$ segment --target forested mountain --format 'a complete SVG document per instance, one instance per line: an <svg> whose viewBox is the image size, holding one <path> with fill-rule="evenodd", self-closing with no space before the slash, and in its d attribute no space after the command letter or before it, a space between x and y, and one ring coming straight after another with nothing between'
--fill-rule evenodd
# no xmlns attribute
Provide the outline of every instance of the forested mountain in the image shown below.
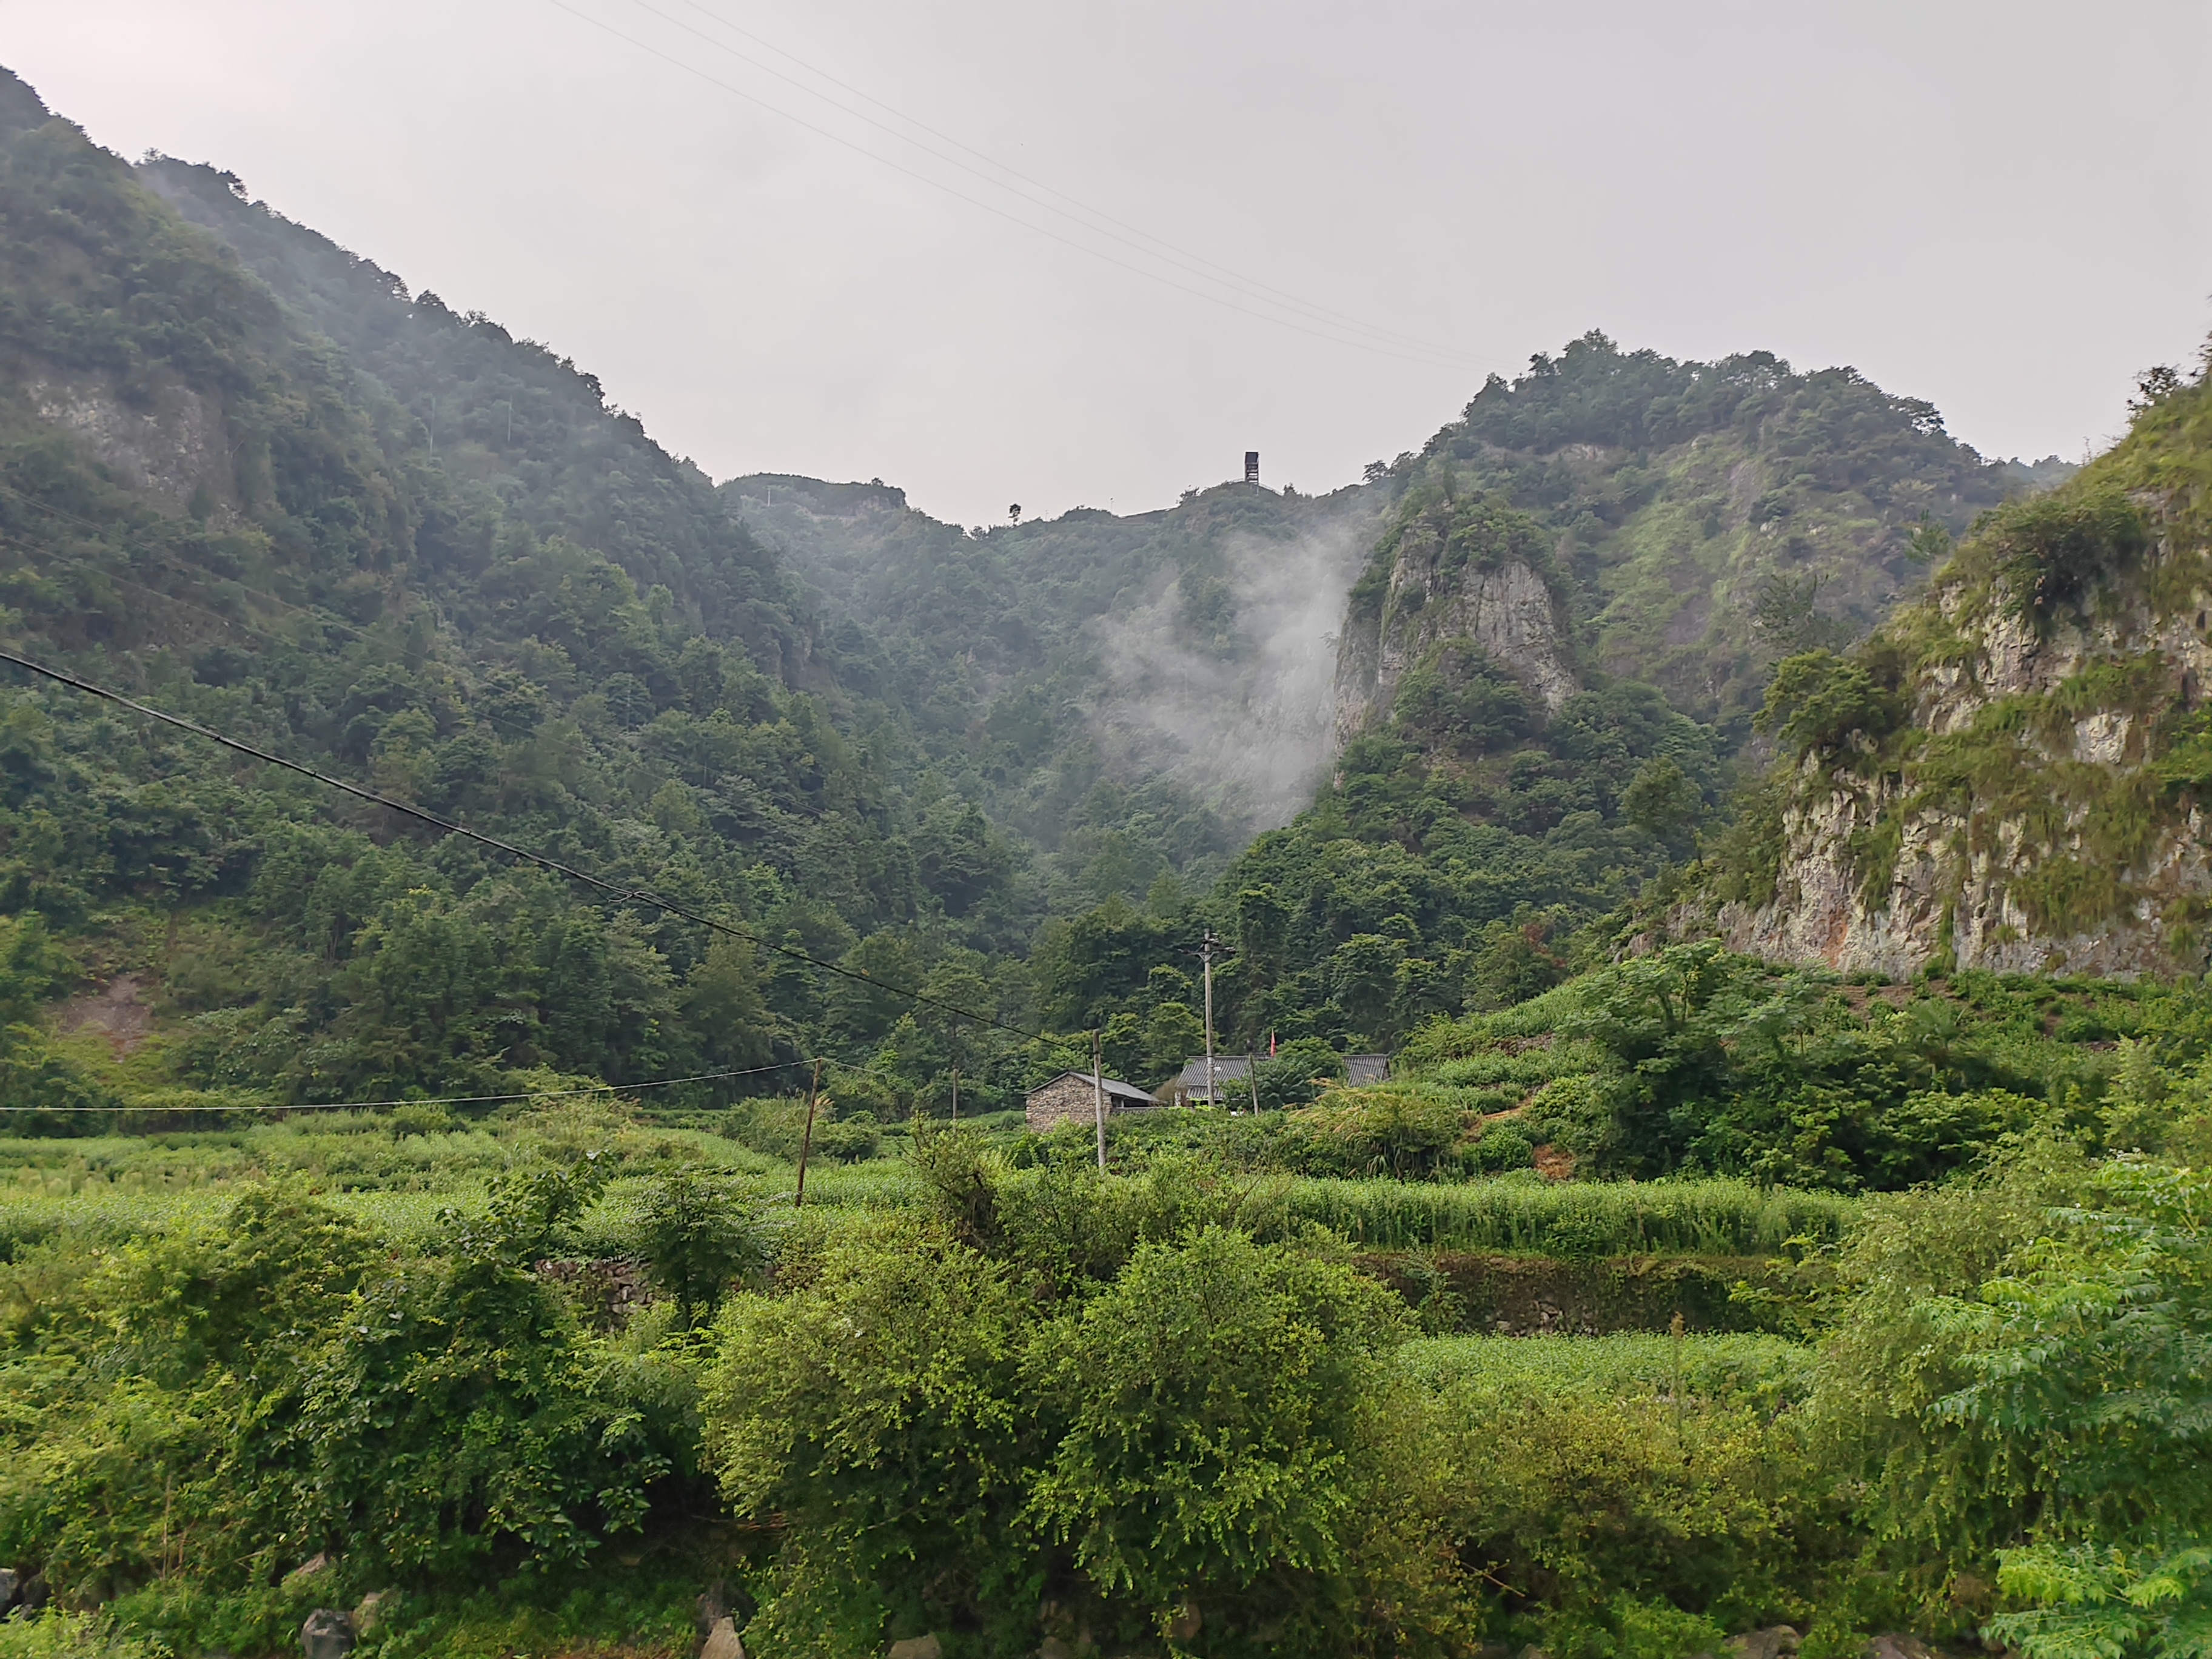
<svg viewBox="0 0 2212 1659"><path fill-rule="evenodd" d="M1019 854L845 677L797 587L691 466L665 453L581 372L250 204L220 174L156 159L135 173L8 81L0 155L0 517L10 646L631 884L649 885L796 948L1009 1014L1029 1004L1019 960L1039 910ZM123 1076L21 1045L16 1073L69 1072L87 1099L158 1100L183 1086L273 1100L495 1091L548 1067L620 1082L821 1052L866 1055L901 1011L640 906L608 908L518 870L46 687L18 683L6 692L5 907L25 919L18 972L30 988L87 977L159 1022Z"/></svg>
<svg viewBox="0 0 2212 1659"><path fill-rule="evenodd" d="M1254 828L1282 823L1308 802L1328 749L1328 681L1342 599L1390 492L1357 485L1322 499L1235 483L1188 491L1177 507L1127 517L1079 507L1057 518L966 530L911 509L896 488L757 475L722 486L746 522L854 629L878 641L869 688L908 716L933 763L1048 852L1053 896L1062 904L1142 896L1162 873L1202 891Z"/></svg>
<svg viewBox="0 0 2212 1659"><path fill-rule="evenodd" d="M131 695L125 704L0 665L0 1659L1064 1658L1734 1659L2204 1659L2212 1621L2212 1014L2203 808L2212 783L2212 386L2154 371L2128 439L2080 474L1982 461L1920 404L1760 356L1685 364L1589 337L1485 389L1432 442L1328 498L1223 484L1159 513L963 529L908 510L896 488L758 475L714 486L570 364L275 216L210 169L109 155L0 70L0 650ZM1109 1071L1153 1084L1202 1042L1194 945L1219 933L1218 1048L1254 1056L1237 1110L1135 1109L1053 1126L1003 1109L1103 1045ZM147 711L198 720L379 798L362 799L182 732ZM613 893L425 824L399 801L542 850ZM1381 1045L1393 1070L1351 1083L1346 1052ZM793 1094L826 1060L829 1103Z"/></svg>
<svg viewBox="0 0 2212 1659"><path fill-rule="evenodd" d="M1239 952L1222 975L1220 1004L1232 1049L1309 1036L1340 1046L1392 1046L1428 1018L1514 1003L1564 978L1578 957L1611 948L1611 933L1574 935L1626 902L1726 818L1771 665L1792 650L1858 637L1975 515L2069 469L1988 462L1948 436L1929 404L1887 395L1848 368L1801 374L1766 353L1700 364L1621 349L1592 333L1509 383L1493 376L1456 422L1370 480L1390 502L1346 603L1335 690L1339 752L1312 807L1241 854L1207 910ZM1170 926L1112 905L1047 936L1038 967L1050 1010L1066 1022L1151 1021L1160 1001L1139 965L1158 957Z"/></svg>
<svg viewBox="0 0 2212 1659"><path fill-rule="evenodd" d="M14 641L218 726L721 918L767 942L1018 1024L1106 1030L1113 1067L1151 1082L1198 1042L1189 949L1212 926L1236 947L1218 988L1222 1044L1392 1045L1426 1018L1518 1000L1567 971L1571 936L1693 849L1723 801L1768 664L1793 647L1862 632L1932 538L2034 480L1957 446L1927 405L1887 396L1847 369L1801 375L1765 355L1687 364L1588 337L1486 388L1425 447L1325 498L1231 483L1127 519L1091 509L973 531L927 518L890 487L755 475L716 486L607 403L590 374L255 204L228 174L158 157L127 167L9 82L0 301L8 368L0 511ZM125 1068L25 1048L89 1099L296 1099L495 1091L546 1068L622 1083L834 1054L846 1099L896 1113L937 1097L956 1063L984 1106L1063 1058L630 904L611 907L153 731L124 726L52 689L9 693L21 760L9 775L10 909L42 919L25 983L98 989L151 1015L159 1036Z"/></svg>
<svg viewBox="0 0 2212 1659"><path fill-rule="evenodd" d="M1713 362L1679 362L1648 349L1625 351L1595 331L1551 356L1538 354L1527 374L1510 383L1496 375L1406 470L1455 497L1476 493L1532 516L1562 580L1572 586L1577 641L1591 670L1657 684L1686 714L1719 725L1732 748L1742 741L1762 692L1765 667L1778 652L1863 635L1917 579L1926 557L1913 539L1930 524L1952 535L2009 495L2057 482L2072 470L2055 457L2031 465L1988 460L1948 435L1931 404L1886 392L1848 367L1801 373L1770 353L1755 351Z"/></svg>

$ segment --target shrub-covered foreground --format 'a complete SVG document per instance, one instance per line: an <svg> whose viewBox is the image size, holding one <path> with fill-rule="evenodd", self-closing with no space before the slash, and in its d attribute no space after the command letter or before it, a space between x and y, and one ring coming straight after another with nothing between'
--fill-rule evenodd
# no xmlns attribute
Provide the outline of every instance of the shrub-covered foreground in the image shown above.
<svg viewBox="0 0 2212 1659"><path fill-rule="evenodd" d="M1015 1158L970 1130L920 1136L890 1203L769 1204L742 1156L594 1114L453 1142L498 1149L465 1173L473 1195L387 1229L325 1175L240 1170L161 1219L15 1231L0 1282L0 1563L36 1576L47 1607L0 1624L0 1655L272 1653L291 1647L306 1612L386 1591L362 1650L394 1656L689 1650L694 1598L715 1582L757 1655L860 1655L930 1632L950 1656L1039 1652L1443 1655L1533 1641L1562 1659L1692 1659L1735 1631L1790 1621L1829 1655L1879 1628L1996 1635L2036 1658L2198 1654L2212 1610L2211 1252L2212 1076L2131 1063L2101 1108L2098 1148L2047 1121L1947 1186L1857 1200L1793 1236L1796 1322L1812 1340L1655 1333L1601 1339L1437 1337L1312 1210L1316 1188L1178 1152L1112 1176L1031 1142ZM1555 1211L1609 1217L1670 1200L1659 1184L1552 1189ZM412 1138L360 1162L406 1165Z"/></svg>

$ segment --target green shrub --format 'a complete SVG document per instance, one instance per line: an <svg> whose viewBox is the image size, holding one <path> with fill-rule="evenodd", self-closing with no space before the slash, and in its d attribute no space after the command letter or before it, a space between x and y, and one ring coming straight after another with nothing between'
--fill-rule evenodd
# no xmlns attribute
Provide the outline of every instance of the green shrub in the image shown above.
<svg viewBox="0 0 2212 1659"><path fill-rule="evenodd" d="M2098 591L2139 559L2150 544L2150 531L2142 512L2116 483L2104 483L2094 487L2032 495L2000 508L1984 532L2018 612L2039 634L2045 634L2062 616L2085 613Z"/></svg>
<svg viewBox="0 0 2212 1659"><path fill-rule="evenodd" d="M773 1259L773 1243L757 1206L757 1188L715 1172L680 1166L647 1188L635 1222L638 1249L659 1286L674 1298L686 1316L709 1310L738 1280L765 1269Z"/></svg>
<svg viewBox="0 0 2212 1659"><path fill-rule="evenodd" d="M1843 754L1856 739L1876 744L1905 719L1905 706L1893 692L1879 684L1863 665L1823 648L1788 658L1777 665L1761 710L1753 724L1801 757L1810 752L1832 759Z"/></svg>
<svg viewBox="0 0 2212 1659"><path fill-rule="evenodd" d="M1431 1179L1458 1170L1458 1147L1467 1125L1463 1111L1443 1101L1387 1088L1329 1091L1316 1106L1290 1115L1274 1152L1282 1166L1304 1174L1333 1176L1386 1175L1396 1180Z"/></svg>

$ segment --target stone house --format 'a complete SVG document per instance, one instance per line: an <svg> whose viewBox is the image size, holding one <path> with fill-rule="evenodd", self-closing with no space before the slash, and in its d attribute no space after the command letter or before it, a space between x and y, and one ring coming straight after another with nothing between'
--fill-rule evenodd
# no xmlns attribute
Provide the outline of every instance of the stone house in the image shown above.
<svg viewBox="0 0 2212 1659"><path fill-rule="evenodd" d="M1249 1108L1251 1102L1251 1060L1246 1056L1216 1055L1212 1062L1213 1089L1209 1094L1206 1073L1207 1062L1202 1055L1188 1061L1176 1078L1162 1087L1162 1098L1181 1104L1200 1105L1218 1103L1233 1109ZM1389 1075L1389 1055L1379 1054L1347 1054L1345 1058L1347 1083L1355 1087L1384 1081Z"/></svg>
<svg viewBox="0 0 2212 1659"><path fill-rule="evenodd" d="M1096 1092L1092 1074L1068 1071L1029 1091L1026 1099L1027 1126L1032 1132L1045 1133L1068 1121L1093 1124L1096 1115ZM1128 1084L1107 1078L1102 1080L1106 1108L1109 1114L1156 1109L1160 1103L1152 1094Z"/></svg>

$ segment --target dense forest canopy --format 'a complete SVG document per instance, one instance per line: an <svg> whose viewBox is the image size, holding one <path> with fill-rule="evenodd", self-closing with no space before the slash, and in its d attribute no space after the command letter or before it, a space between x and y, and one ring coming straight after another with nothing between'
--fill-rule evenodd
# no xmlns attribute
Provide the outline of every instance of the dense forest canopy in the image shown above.
<svg viewBox="0 0 2212 1659"><path fill-rule="evenodd" d="M14 133L4 148L7 403L0 489L14 641L287 755L314 761L625 883L653 886L824 960L854 959L894 984L952 983L986 1015L1026 1009L1021 957L1041 906L1022 854L920 754L905 724L847 683L796 587L695 470L659 451L583 374L482 318L465 318L238 196L219 174L155 159L137 173L52 121ZM130 1081L279 1100L497 1092L513 1074L549 1068L624 1083L823 1052L866 1056L898 1015L644 909L605 908L552 881L405 829L46 690L11 690L10 903L80 941L79 969L143 979L164 1020L163 1060ZM233 240L217 240L179 216L172 198Z"/></svg>

